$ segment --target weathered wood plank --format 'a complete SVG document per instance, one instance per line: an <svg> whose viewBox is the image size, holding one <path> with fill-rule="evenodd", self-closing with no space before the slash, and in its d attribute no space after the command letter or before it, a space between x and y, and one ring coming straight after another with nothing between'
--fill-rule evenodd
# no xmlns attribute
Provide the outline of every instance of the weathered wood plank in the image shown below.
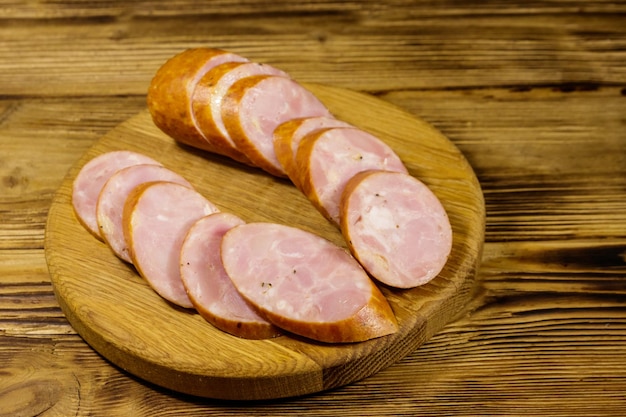
<svg viewBox="0 0 626 417"><path fill-rule="evenodd" d="M5 20L0 28L0 39L4 39L0 54L0 95L63 95L144 94L154 72L167 58L188 47L215 46L232 50L259 61L277 65L303 81L324 83L373 92L414 89L559 85L566 83L593 83L603 85L623 85L626 81L626 32L621 24L625 14L502 15L495 19L477 15L465 16L463 28L459 28L457 17L417 17L407 13L405 19L393 20L393 31L388 30L391 23L378 20L379 15L364 13L356 16L350 13L275 16L271 14L234 15L224 19L198 14L180 17L146 17L133 14L120 16L98 22L96 32L92 19L53 20Z"/></svg>
<svg viewBox="0 0 626 417"><path fill-rule="evenodd" d="M585 174L616 175L626 171L626 136L623 130L626 107L626 89L622 87L600 87L592 85L572 85L557 87L484 89L451 91L403 91L384 94L379 96L431 122L453 140L464 152L480 176L486 180L492 178L536 175L540 181L552 176L557 181L560 175L580 174L581 164L585 165ZM492 151L490 156L486 151L487 147Z"/></svg>
<svg viewBox="0 0 626 417"><path fill-rule="evenodd" d="M374 14L383 19L430 16L480 15L574 13L613 13L626 11L626 6L623 2L608 0L590 2L581 0L541 1L526 1L515 3L508 3L509 7L503 8L501 2L494 0L484 1L479 3L457 2L449 2L443 5L439 2L431 0L416 1L412 0L367 0L351 1L329 0L310 0L306 2L294 2L287 0L279 0L269 3L262 0L225 0L206 2L197 2L193 0L178 0L165 3L152 0L128 2L123 0L117 0L82 2L78 1L61 3L47 0L34 2L15 2L0 5L0 9L6 17L23 19L42 18L103 17L113 17L131 13L148 16L215 15L250 14L262 12L270 14L287 14L323 12L328 13L348 12Z"/></svg>
<svg viewBox="0 0 626 417"><path fill-rule="evenodd" d="M561 294L565 297L577 298L583 295L591 294L599 296L604 295L609 299L613 298L622 299L626 291L624 279L626 275L626 240L600 238L591 240L513 242L489 243L485 245L483 260L481 267L481 286L487 290L491 296L503 297L519 294Z"/></svg>
<svg viewBox="0 0 626 417"><path fill-rule="evenodd" d="M541 414L560 416L589 415L603 416L618 415L626 383L626 373L621 365L626 349L626 305L622 296L578 294L574 309L570 297L538 293L483 299L483 306L447 327L425 345L399 363L365 380L340 389L299 399L247 404L223 402L194 398L164 391L133 379L110 366L75 336L0 338L0 359L4 365L0 382L0 398L29 398L22 402L0 403L0 409L22 411L24 415L34 415L43 410L72 410L78 415L131 414L136 416L163 415L184 411L220 415L267 415L296 412L300 415L330 416L339 413L346 416L437 415L483 415L495 412L500 415ZM356 409L352 406L364 398L368 399L367 408ZM610 379L614 382L608 387L602 382ZM406 396L415 399L407 403Z"/></svg>

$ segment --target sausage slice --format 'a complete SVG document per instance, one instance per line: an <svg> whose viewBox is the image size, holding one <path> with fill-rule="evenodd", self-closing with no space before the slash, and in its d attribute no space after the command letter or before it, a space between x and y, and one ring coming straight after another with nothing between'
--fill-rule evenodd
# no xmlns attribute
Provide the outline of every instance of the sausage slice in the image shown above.
<svg viewBox="0 0 626 417"><path fill-rule="evenodd" d="M349 181L342 196L341 207L341 230L353 254L368 272L379 281L394 287L409 288L425 284L439 274L446 263L452 247L452 230L446 211L434 193L422 182L408 174L382 171L366 171L358 174Z"/></svg>
<svg viewBox="0 0 626 417"><path fill-rule="evenodd" d="M200 218L219 211L213 204L196 191L186 186L171 182L158 181L141 184L132 191L126 201L123 214L123 228L126 241L133 264L138 272L161 297L176 305L186 308L194 307L187 295L180 276L180 250L185 236L190 227Z"/></svg>
<svg viewBox="0 0 626 417"><path fill-rule="evenodd" d="M158 69L150 84L147 95L147 104L153 121L158 128L177 141L197 148L214 152L213 148L198 128L192 108L192 96L198 82L204 74L217 65L228 62L243 62L249 60L236 54L218 49L210 48L192 48L184 51L170 58Z"/></svg>
<svg viewBox="0 0 626 417"><path fill-rule="evenodd" d="M340 213L339 206L342 192L348 180L359 172L374 169L381 169L406 173L406 167L394 151L379 138L363 130L354 128L330 128L316 131L304 137L300 143L296 157L296 163L300 172L299 181L303 192L317 209L327 218L338 226L340 222Z"/></svg>
<svg viewBox="0 0 626 417"><path fill-rule="evenodd" d="M274 132L274 148L277 158L287 175L299 190L300 186L297 181L295 157L299 144L303 137L310 133L324 128L335 127L350 127L351 125L344 121L331 117L319 116L321 117L312 117L293 119L279 125Z"/></svg>
<svg viewBox="0 0 626 417"><path fill-rule="evenodd" d="M232 228L223 236L221 250L222 262L227 273L242 296L262 312L267 319L279 327L295 334L319 341L334 343L358 342L387 335L397 331L397 321L387 300L355 259L345 250L318 236L294 227L269 223L249 223Z"/></svg>
<svg viewBox="0 0 626 417"><path fill-rule="evenodd" d="M153 181L166 181L175 182L191 188L192 186L188 181L178 174L160 165L140 164L121 169L109 178L100 192L96 208L96 215L100 233L115 255L127 262L132 263L124 237L122 221L123 211L125 202L131 191L140 184Z"/></svg>
<svg viewBox="0 0 626 417"><path fill-rule="evenodd" d="M263 75L257 75L244 78L234 83L229 89L222 102L222 118L227 131L239 150L245 154L255 165L276 176L286 177L286 173L277 158L273 147L273 134L276 127L287 120L303 117L324 116L331 117L330 112L314 94L292 79L287 77Z"/></svg>
<svg viewBox="0 0 626 417"><path fill-rule="evenodd" d="M95 157L86 163L81 169L74 180L72 187L72 203L74 211L80 223L94 236L100 240L103 240L97 223L96 208L98 197L103 186L112 175L119 170L126 167L139 164L150 164L161 165L157 161L142 154L130 151L121 150L108 152Z"/></svg>
<svg viewBox="0 0 626 417"><path fill-rule="evenodd" d="M189 230L183 242L180 259L180 267L181 277L190 299L196 309L202 317L219 329L236 336L248 339L262 339L275 337L281 334L277 328L258 314L241 296L224 270L220 254L220 248L223 235L233 227L244 224L243 220L232 214L220 212L209 215L198 220Z"/></svg>
<svg viewBox="0 0 626 417"><path fill-rule="evenodd" d="M287 73L270 65L253 62L232 62L219 65L213 68L202 77L197 85L192 98L192 107L199 128L216 152L230 157L235 160L252 165L252 162L239 151L225 128L221 113L222 101L230 86L240 79L254 75L275 75L288 77Z"/></svg>

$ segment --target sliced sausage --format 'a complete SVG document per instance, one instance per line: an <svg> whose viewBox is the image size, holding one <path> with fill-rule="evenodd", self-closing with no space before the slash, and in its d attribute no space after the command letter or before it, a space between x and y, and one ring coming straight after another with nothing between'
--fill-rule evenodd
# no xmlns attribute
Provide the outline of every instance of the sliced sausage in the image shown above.
<svg viewBox="0 0 626 417"><path fill-rule="evenodd" d="M99 194L107 180L116 172L121 169L130 166L140 164L150 164L161 165L158 161L136 152L122 150L108 152L95 157L86 163L81 169L73 181L72 192L72 203L74 211L80 223L94 236L100 240L103 240L97 224L96 207Z"/></svg>
<svg viewBox="0 0 626 417"><path fill-rule="evenodd" d="M218 49L208 48L195 48L185 50L166 61L157 71L150 84L147 95L147 103L153 121L158 128L177 141L195 147L213 152L214 150L198 128L192 109L192 96L198 82L204 74L217 65L227 62L243 62L248 60L236 54Z"/></svg>
<svg viewBox="0 0 626 417"><path fill-rule="evenodd" d="M191 227L186 236L181 249L180 262L181 277L189 297L195 308L202 317L219 329L236 336L249 339L262 339L275 337L281 334L277 328L258 314L241 296L224 270L220 254L220 248L223 235L233 227L244 224L243 220L232 214L219 212L209 215L200 219Z"/></svg>
<svg viewBox="0 0 626 417"><path fill-rule="evenodd" d="M242 296L260 310L267 319L279 327L295 334L319 341L337 343L362 341L394 333L397 329L397 322L390 306L383 295L359 264L347 251L316 235L293 227L269 223L249 223L232 228L223 236L221 249L222 259L225 270Z"/></svg>
<svg viewBox="0 0 626 417"><path fill-rule="evenodd" d="M157 181L144 183L136 187L129 195L124 206L123 219L123 228L126 241L133 264L138 272L161 297L176 305L187 308L194 307L187 295L180 276L180 250L185 236L190 227L200 218L218 211L217 207L196 191L186 186L170 182Z"/></svg>
<svg viewBox="0 0 626 417"><path fill-rule="evenodd" d="M433 279L443 269L452 248L452 230L446 211L434 193L422 182L408 174L382 171L366 171L358 174L348 182L341 201L341 230L353 254L368 272L379 281L394 287L409 288L421 285Z"/></svg>
<svg viewBox="0 0 626 417"><path fill-rule="evenodd" d="M300 172L299 181L303 192L317 209L327 218L339 226L340 220L340 213L339 206L342 192L348 180L359 172L372 169L380 169L407 173L406 167L394 151L379 138L367 132L357 128L329 128L316 131L306 136L301 140L296 156L296 163Z"/></svg>
<svg viewBox="0 0 626 417"><path fill-rule="evenodd" d="M297 188L300 188L296 175L297 169L295 165L295 156L301 139L312 132L325 128L336 127L351 127L350 123L331 117L321 117L312 117L293 119L280 124L274 131L274 148L276 156L286 174L291 180Z"/></svg>
<svg viewBox="0 0 626 417"><path fill-rule="evenodd" d="M175 182L189 187L193 187L187 180L178 174L162 166L156 165L141 164L128 167L120 170L110 177L103 187L99 195L96 210L96 215L100 233L115 255L127 262L132 263L123 233L122 218L125 201L132 190L140 184L153 181L166 181Z"/></svg>
<svg viewBox="0 0 626 417"><path fill-rule="evenodd" d="M273 143L273 134L276 127L287 120L303 117L325 116L331 117L329 110L318 100L314 94L292 79L278 76L259 75L244 78L234 83L229 89L222 102L222 119L227 130L238 149L246 155L254 164L272 174L277 176L286 177L285 173L275 154Z"/></svg>
<svg viewBox="0 0 626 417"><path fill-rule="evenodd" d="M253 62L231 62L215 66L203 76L198 83L192 98L192 106L198 126L212 146L217 152L226 155L238 161L252 165L252 162L239 151L225 128L221 114L221 105L223 98L232 84L243 78L254 75L275 75L288 77L287 73L270 65Z"/></svg>

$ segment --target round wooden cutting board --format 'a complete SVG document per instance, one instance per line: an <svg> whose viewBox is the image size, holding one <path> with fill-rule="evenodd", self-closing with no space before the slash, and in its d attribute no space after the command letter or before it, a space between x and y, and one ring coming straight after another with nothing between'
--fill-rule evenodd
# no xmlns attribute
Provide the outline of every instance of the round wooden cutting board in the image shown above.
<svg viewBox="0 0 626 417"><path fill-rule="evenodd" d="M220 399L251 400L283 398L317 392L344 385L367 377L399 360L421 345L462 311L470 299L484 239L485 215L482 192L472 169L458 149L436 129L393 105L368 95L334 87L306 84L337 117L371 132L386 141L401 157L411 174L428 184L445 206L453 227L454 241L452 253L444 270L428 284L409 290L382 289L397 316L400 328L396 334L360 343L338 345L318 343L290 336L258 341L240 339L215 329L195 312L173 307L157 295L138 275L133 267L117 259L106 245L90 235L75 218L71 204L71 183L85 162L104 152L123 149L144 153L185 177L206 197L224 211L232 212L247 221L267 221L296 226L323 236L345 248L341 234L316 211L305 197L288 182L218 156L179 145L155 127L147 110L129 119L101 138L70 171L57 193L50 208L45 239L45 252L55 294L67 319L84 340L108 360L134 375L161 386L184 393Z"/></svg>

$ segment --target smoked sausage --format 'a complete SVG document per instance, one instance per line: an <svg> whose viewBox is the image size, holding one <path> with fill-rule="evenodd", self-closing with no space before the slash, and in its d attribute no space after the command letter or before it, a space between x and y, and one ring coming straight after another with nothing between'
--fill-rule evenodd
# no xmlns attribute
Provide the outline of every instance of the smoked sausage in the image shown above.
<svg viewBox="0 0 626 417"><path fill-rule="evenodd" d="M199 129L196 122L192 107L192 97L197 84L201 77L212 68L220 64L228 62L243 62L249 60L236 54L219 49L211 48L190 48L170 58L158 69L149 86L147 97L147 105L153 121L158 128L177 141L204 150L215 151Z"/></svg>
<svg viewBox="0 0 626 417"><path fill-rule="evenodd" d="M111 176L120 169L130 166L140 164L150 164L161 165L157 161L142 154L125 150L113 151L98 155L87 162L80 170L73 182L72 187L72 205L76 216L80 223L95 237L100 240L103 240L97 223L96 208L98 197L104 185Z"/></svg>
<svg viewBox="0 0 626 417"><path fill-rule="evenodd" d="M221 115L222 101L230 86L240 79L254 75L276 75L288 77L287 73L269 65L252 62L229 62L214 67L201 78L196 87L192 97L192 106L198 127L215 152L228 156L235 160L250 165L254 165L236 146L226 129Z"/></svg>
<svg viewBox="0 0 626 417"><path fill-rule="evenodd" d="M381 169L406 173L406 168L396 153L385 143L377 137L363 130L354 128L330 128L315 131L301 139L296 156L296 164L299 170L299 181L302 191L316 208L328 219L336 225L340 224L340 213L339 206L342 192L348 180L359 172L372 169Z"/></svg>
<svg viewBox="0 0 626 417"><path fill-rule="evenodd" d="M286 174L297 188L301 188L298 181L297 174L298 170L295 162L295 158L299 144L303 137L313 132L324 128L335 127L350 127L350 123L331 117L320 116L318 117L308 117L289 120L279 125L274 131L274 148L276 156Z"/></svg>
<svg viewBox="0 0 626 417"><path fill-rule="evenodd" d="M138 272L161 297L174 304L186 308L193 308L192 304L188 297L180 276L180 250L185 236L190 227L200 218L219 211L217 207L192 188L176 183L164 181L144 183L134 188L125 202L123 214L123 229L126 242L132 262Z"/></svg>
<svg viewBox="0 0 626 417"><path fill-rule="evenodd" d="M275 337L281 334L280 330L265 319L243 299L224 270L220 254L220 248L223 235L229 230L236 226L244 224L243 220L230 213L221 212L211 214L198 220L187 233L182 245L180 259L181 278L192 303L201 316L217 328L230 334L247 339L263 339Z"/></svg>
<svg viewBox="0 0 626 417"><path fill-rule="evenodd" d="M127 262L132 263L124 237L122 221L124 204L131 191L140 184L153 181L165 181L176 182L191 188L192 186L188 181L178 174L160 165L141 164L123 168L112 175L103 187L99 195L96 208L96 215L99 229L103 239L109 246L115 255Z"/></svg>
<svg viewBox="0 0 626 417"><path fill-rule="evenodd" d="M411 288L427 283L439 274L446 263L452 247L452 230L446 211L436 196L424 183L405 173L372 170L357 174L348 182L342 196L341 205L341 231L353 254L370 274L379 281L391 286L401 288Z"/></svg>
<svg viewBox="0 0 626 417"><path fill-rule="evenodd" d="M222 261L226 272L241 295L258 309L268 320L286 331L321 342L338 343L358 342L391 334L397 331L397 323L393 311L382 293L354 258L345 250L323 238L300 229L284 225L271 223L248 223L231 228L223 237L221 248Z"/></svg>
<svg viewBox="0 0 626 417"><path fill-rule="evenodd" d="M229 89L222 102L222 118L227 131L239 150L251 160L255 165L276 176L286 177L286 173L277 158L274 150L273 139L273 134L276 127L287 120L302 117L325 116L332 116L329 111L316 96L294 80L286 77L265 75L258 75L244 78L234 83Z"/></svg>

